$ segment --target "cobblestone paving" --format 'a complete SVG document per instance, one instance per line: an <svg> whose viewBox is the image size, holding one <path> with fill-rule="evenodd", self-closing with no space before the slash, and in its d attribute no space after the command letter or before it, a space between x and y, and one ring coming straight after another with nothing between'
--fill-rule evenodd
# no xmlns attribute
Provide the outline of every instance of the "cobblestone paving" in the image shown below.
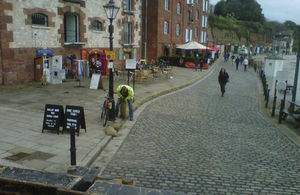
<svg viewBox="0 0 300 195"><path fill-rule="evenodd" d="M229 64L221 64L229 71L230 81L227 86L225 97L221 97L217 81L217 77L220 66L216 68L215 72L206 79L192 87L160 99L149 105L139 117L131 132L102 175L115 177L122 176L134 178L137 182L137 186L169 190L191 194L300 194L300 149L289 140L275 127L271 124L259 113L258 98L258 78L251 70L247 72L237 71Z"/></svg>

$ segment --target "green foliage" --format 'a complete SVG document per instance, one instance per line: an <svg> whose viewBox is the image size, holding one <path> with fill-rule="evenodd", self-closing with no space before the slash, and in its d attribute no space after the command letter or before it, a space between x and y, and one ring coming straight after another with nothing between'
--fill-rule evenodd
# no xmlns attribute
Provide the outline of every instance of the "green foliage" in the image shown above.
<svg viewBox="0 0 300 195"><path fill-rule="evenodd" d="M262 12L261 6L255 1L257 0L222 0L216 4L214 13L217 15L229 18L234 18L238 20L249 21L258 22L262 23L265 21L264 16Z"/></svg>

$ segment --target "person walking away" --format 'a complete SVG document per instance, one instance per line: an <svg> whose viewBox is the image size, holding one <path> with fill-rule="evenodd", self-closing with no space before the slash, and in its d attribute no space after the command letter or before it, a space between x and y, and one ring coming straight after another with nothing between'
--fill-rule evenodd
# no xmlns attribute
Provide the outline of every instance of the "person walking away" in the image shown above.
<svg viewBox="0 0 300 195"><path fill-rule="evenodd" d="M226 83L229 81L229 76L225 69L226 68L221 68L220 72L219 73L218 80L219 82L222 95L222 97L224 96Z"/></svg>
<svg viewBox="0 0 300 195"><path fill-rule="evenodd" d="M204 65L204 58L202 56L200 59L200 69L201 73Z"/></svg>
<svg viewBox="0 0 300 195"><path fill-rule="evenodd" d="M235 56L233 55L231 56L232 64L233 66L234 64Z"/></svg>
<svg viewBox="0 0 300 195"><path fill-rule="evenodd" d="M236 70L238 70L238 68L240 60L238 56L237 56L235 60L236 66Z"/></svg>
<svg viewBox="0 0 300 195"><path fill-rule="evenodd" d="M199 57L199 56L197 53L194 61L195 65L195 71L198 71Z"/></svg>
<svg viewBox="0 0 300 195"><path fill-rule="evenodd" d="M243 62L244 68L245 73L246 72L248 67L248 59L246 57Z"/></svg>
<svg viewBox="0 0 300 195"><path fill-rule="evenodd" d="M118 98L116 106L115 115L116 116L118 116L120 104L121 104L121 101L126 100L127 100L129 109L130 122L131 121L133 120L133 108L134 92L133 88L127 85L119 85L117 89Z"/></svg>

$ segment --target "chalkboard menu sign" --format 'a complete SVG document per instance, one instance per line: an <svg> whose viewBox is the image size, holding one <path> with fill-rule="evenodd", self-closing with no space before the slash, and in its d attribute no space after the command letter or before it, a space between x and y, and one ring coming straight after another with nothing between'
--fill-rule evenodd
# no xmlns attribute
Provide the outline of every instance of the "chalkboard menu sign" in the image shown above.
<svg viewBox="0 0 300 195"><path fill-rule="evenodd" d="M69 131L73 130L77 131L77 135L79 136L79 132L80 128L85 129L85 133L86 131L86 125L85 120L84 111L83 107L77 106L73 106L67 105L65 109L65 119L64 130L62 131L67 130Z"/></svg>
<svg viewBox="0 0 300 195"><path fill-rule="evenodd" d="M44 130L56 130L57 132L58 135L59 133L59 127L64 125L64 113L63 106L59 105L55 105L47 104L45 106L44 116L43 123L42 132L43 134Z"/></svg>

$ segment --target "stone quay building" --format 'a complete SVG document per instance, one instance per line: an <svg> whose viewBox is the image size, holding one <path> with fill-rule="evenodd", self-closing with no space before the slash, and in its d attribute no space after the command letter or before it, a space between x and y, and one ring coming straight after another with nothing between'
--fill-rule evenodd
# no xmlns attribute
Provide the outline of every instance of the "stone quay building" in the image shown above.
<svg viewBox="0 0 300 195"><path fill-rule="evenodd" d="M209 5L209 0L143 0L143 9L142 13L143 17L142 22L143 26L142 41L142 58L146 58L148 60L155 60L164 55L176 55L176 46L193 40L205 45L207 45L208 41L207 36L209 32L207 23L208 19Z"/></svg>
<svg viewBox="0 0 300 195"><path fill-rule="evenodd" d="M47 69L53 56L60 56L60 58L55 58L58 63L60 59L63 70L76 71L75 63L81 61L87 64L95 63L98 59L103 63L107 63L105 56L105 50L109 50L109 35L108 31L109 21L106 16L103 6L109 2L109 0L0 0L0 85L29 82L34 81L40 81L43 74L43 69ZM114 28L114 32L113 47L116 55L114 63L114 67L124 64L126 59L139 59L141 54L140 48L142 35L142 2L138 0L115 0L115 4L120 7L119 13L113 22Z"/></svg>

